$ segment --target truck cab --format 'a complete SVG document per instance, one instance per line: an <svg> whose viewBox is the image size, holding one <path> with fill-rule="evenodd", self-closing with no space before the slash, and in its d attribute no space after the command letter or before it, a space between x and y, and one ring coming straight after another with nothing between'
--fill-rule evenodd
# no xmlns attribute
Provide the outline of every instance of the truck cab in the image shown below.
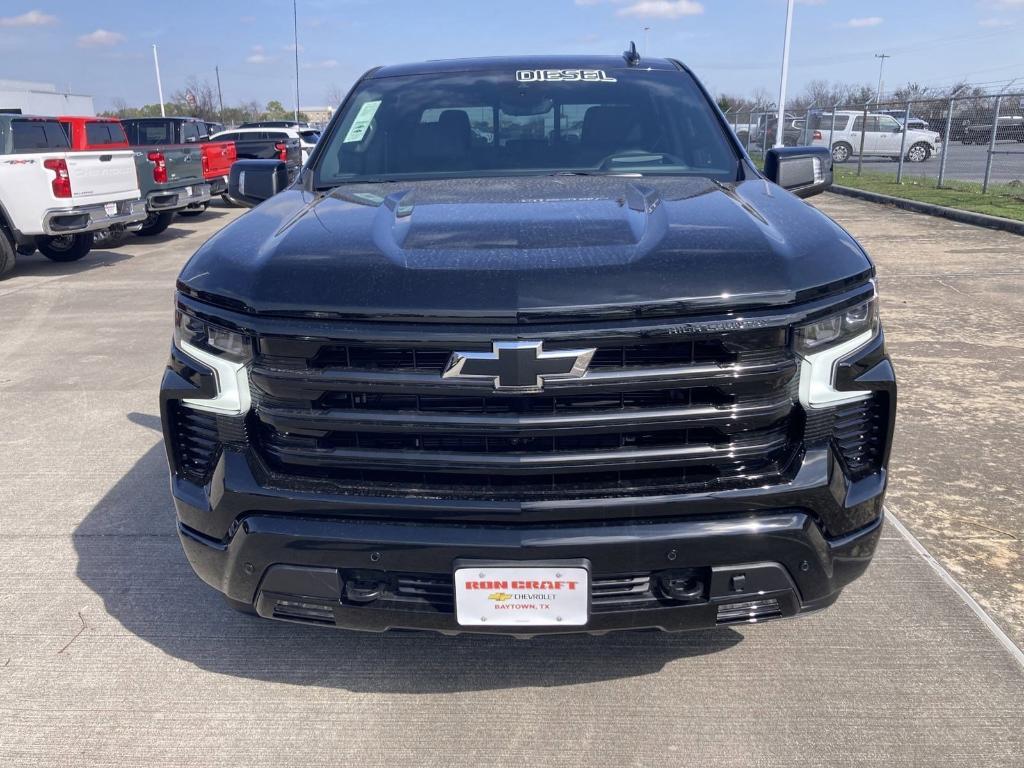
<svg viewBox="0 0 1024 768"><path fill-rule="evenodd" d="M91 250L96 233L137 228L145 218L145 206L141 198L132 152L118 145L94 150L74 150L57 118L19 115L0 115L0 276L14 268L16 254L29 255L37 249L51 260L63 262L80 259Z"/></svg>
<svg viewBox="0 0 1024 768"><path fill-rule="evenodd" d="M293 183L282 160L239 160L232 169L229 194L254 206L199 248L178 276L172 349L160 390L161 412L179 539L195 572L237 608L282 621L377 631L399 628L519 635L649 628L681 630L769 620L824 609L867 567L880 536L897 389L879 318L874 266L864 249L846 231L803 200L832 184L832 159L827 147L777 147L758 170L695 73L675 59L640 58L633 47L622 56L511 57L424 62L375 68L358 80Z"/></svg>

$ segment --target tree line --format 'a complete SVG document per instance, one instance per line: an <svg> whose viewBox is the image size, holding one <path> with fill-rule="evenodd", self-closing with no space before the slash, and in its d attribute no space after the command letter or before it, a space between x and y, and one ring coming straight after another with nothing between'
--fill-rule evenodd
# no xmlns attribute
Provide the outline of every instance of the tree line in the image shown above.
<svg viewBox="0 0 1024 768"><path fill-rule="evenodd" d="M944 113L949 100L956 93L956 109L982 111L992 108L992 94L983 87L963 82L941 87L924 86L912 82L883 94L880 103L890 108L912 102L914 114L925 118L928 112ZM802 91L787 99L786 111L797 114L811 108L830 108L834 105L847 108L860 107L876 96L876 87L869 84L834 83L821 79L809 81ZM716 98L720 108L733 114L759 111L771 108L775 103L769 92L762 88L754 91L750 97L723 93ZM1020 114L1022 98L1014 94L1003 101L1003 107Z"/></svg>
<svg viewBox="0 0 1024 768"><path fill-rule="evenodd" d="M163 105L167 115L196 117L211 122L219 122L230 125L261 120L280 120L295 119L294 111L284 107L280 100L272 100L263 105L254 100L232 106L226 105L221 109L215 88L207 81L200 81L194 77L189 77L184 87L173 92ZM160 117L162 108L158 102L137 107L129 106L124 99L114 99L113 108L100 115L124 118L143 117ZM299 111L298 120L307 121L308 117Z"/></svg>

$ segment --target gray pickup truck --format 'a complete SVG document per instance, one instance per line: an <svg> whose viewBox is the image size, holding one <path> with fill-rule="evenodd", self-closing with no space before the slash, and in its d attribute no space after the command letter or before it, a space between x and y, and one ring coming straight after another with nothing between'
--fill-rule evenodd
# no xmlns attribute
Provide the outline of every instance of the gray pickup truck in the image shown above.
<svg viewBox="0 0 1024 768"><path fill-rule="evenodd" d="M140 236L157 235L168 228L176 212L210 201L211 195L210 185L204 181L201 147L196 143L176 144L167 122L160 119L125 119L122 122L130 144L134 150L140 189L147 206L147 218L138 232Z"/></svg>

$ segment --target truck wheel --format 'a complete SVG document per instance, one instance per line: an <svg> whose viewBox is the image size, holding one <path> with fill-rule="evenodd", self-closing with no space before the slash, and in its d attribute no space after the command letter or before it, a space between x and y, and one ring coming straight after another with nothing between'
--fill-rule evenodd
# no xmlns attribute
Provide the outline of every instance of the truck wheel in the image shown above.
<svg viewBox="0 0 1024 768"><path fill-rule="evenodd" d="M149 236L153 236L163 232L170 226L176 211L150 212L144 221L142 226L135 234L142 237Z"/></svg>
<svg viewBox="0 0 1024 768"><path fill-rule="evenodd" d="M930 147L926 144L922 143L916 143L908 150L906 158L910 162L916 163L925 161L930 157L931 153Z"/></svg>
<svg viewBox="0 0 1024 768"><path fill-rule="evenodd" d="M34 244L17 245L15 250L18 255L26 256L30 256L34 254L37 250Z"/></svg>
<svg viewBox="0 0 1024 768"><path fill-rule="evenodd" d="M235 208L239 207L243 207L227 194L226 193L221 196L223 202L229 207Z"/></svg>
<svg viewBox="0 0 1024 768"><path fill-rule="evenodd" d="M199 207L193 208L189 208L178 211L178 215L184 217L196 217L204 213L207 209L209 205L209 201L199 205Z"/></svg>
<svg viewBox="0 0 1024 768"><path fill-rule="evenodd" d="M845 142L838 142L833 145L832 152L833 159L835 163L846 163L852 154L853 150L852 146Z"/></svg>
<svg viewBox="0 0 1024 768"><path fill-rule="evenodd" d="M78 260L85 256L93 247L93 232L69 235L49 236L38 236L35 241L37 249L45 256L55 262L70 262Z"/></svg>
<svg viewBox="0 0 1024 768"><path fill-rule="evenodd" d="M0 228L0 277L10 272L14 268L16 259L15 249L6 233Z"/></svg>
<svg viewBox="0 0 1024 768"><path fill-rule="evenodd" d="M229 597L225 594L221 593L222 598L228 607L240 613L253 616L259 616L253 604L233 599Z"/></svg>

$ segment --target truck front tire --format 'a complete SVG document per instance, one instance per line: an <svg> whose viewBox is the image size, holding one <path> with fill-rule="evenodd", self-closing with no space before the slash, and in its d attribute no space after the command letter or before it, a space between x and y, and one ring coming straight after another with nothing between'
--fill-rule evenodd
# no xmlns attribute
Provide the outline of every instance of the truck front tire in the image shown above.
<svg viewBox="0 0 1024 768"><path fill-rule="evenodd" d="M144 221L142 227L135 234L139 236L153 236L164 232L170 225L176 212L174 211L151 212Z"/></svg>
<svg viewBox="0 0 1024 768"><path fill-rule="evenodd" d="M68 235L48 236L36 236L35 241L36 246L41 253L53 262L72 262L80 259L89 253L93 245L93 232Z"/></svg>

